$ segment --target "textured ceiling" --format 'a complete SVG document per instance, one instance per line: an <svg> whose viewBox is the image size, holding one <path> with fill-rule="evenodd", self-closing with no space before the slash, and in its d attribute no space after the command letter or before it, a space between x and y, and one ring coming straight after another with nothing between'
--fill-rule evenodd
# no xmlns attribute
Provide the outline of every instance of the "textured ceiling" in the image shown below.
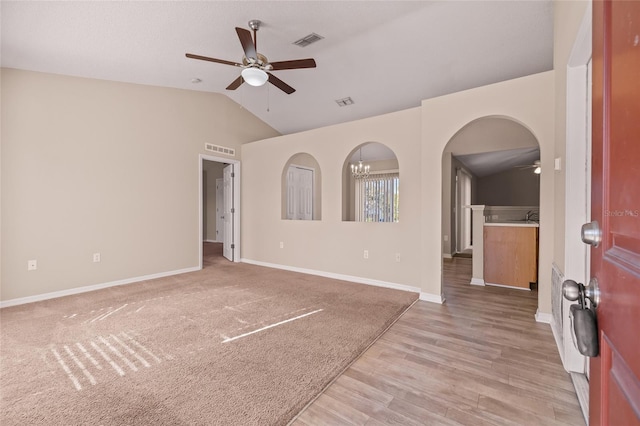
<svg viewBox="0 0 640 426"><path fill-rule="evenodd" d="M505 150L457 156L455 157L462 163L477 177L484 177L514 169L520 166L532 166L536 160L540 160L540 153L539 148L521 148L517 149ZM527 172L533 172L534 167L529 167Z"/></svg>
<svg viewBox="0 0 640 426"><path fill-rule="evenodd" d="M552 69L552 4L551 0L513 1L251 1L37 2L3 0L1 4L1 65L5 67L151 85L224 93L284 134L372 116L418 106L424 99ZM288 96L271 85L256 88L245 85L233 93L224 88L239 75L239 68L184 58L186 52L240 62L243 52L233 27L245 27L250 19L261 19L264 23L258 34L258 51L274 61L313 57L318 65L316 69L278 71L273 73L298 90ZM323 40L304 48L291 44L312 32L324 36ZM351 96L355 104L339 108L334 100ZM198 84L190 83L195 77L203 81Z"/></svg>

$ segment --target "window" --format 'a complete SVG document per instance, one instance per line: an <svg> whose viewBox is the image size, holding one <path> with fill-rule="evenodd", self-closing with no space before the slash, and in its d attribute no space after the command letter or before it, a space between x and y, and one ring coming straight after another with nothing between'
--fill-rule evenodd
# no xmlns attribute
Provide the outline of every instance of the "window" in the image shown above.
<svg viewBox="0 0 640 426"><path fill-rule="evenodd" d="M356 206L356 221L371 222L398 222L399 218L399 175L398 171L384 172L372 173L369 177L356 180L355 202Z"/></svg>

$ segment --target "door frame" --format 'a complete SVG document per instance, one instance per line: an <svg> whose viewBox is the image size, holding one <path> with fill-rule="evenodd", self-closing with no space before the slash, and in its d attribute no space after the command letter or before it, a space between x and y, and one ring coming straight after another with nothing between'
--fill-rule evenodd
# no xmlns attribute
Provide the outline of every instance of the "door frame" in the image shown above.
<svg viewBox="0 0 640 426"><path fill-rule="evenodd" d="M565 262L563 275L587 284L589 277L587 273L589 267L590 249L579 239L582 224L591 221L590 179L591 171L591 128L587 116L591 109L591 99L587 88L588 82L588 68L592 55L592 6L589 2L574 42L568 60L566 71L566 122L565 183L565 204L564 223L565 227L564 248ZM558 346L565 370L570 373L585 421L588 423L589 399L589 384L585 374L586 358L574 347L568 307L573 303L562 297L562 323L563 347Z"/></svg>
<svg viewBox="0 0 640 426"><path fill-rule="evenodd" d="M473 247L472 226L472 215L471 210L468 206L472 205L473 178L471 174L462 168L456 168L456 175L455 206L456 235L455 248L451 254L462 253L466 250ZM463 174L468 180L469 184L468 203L462 200L463 195L468 195L462 189L462 178ZM469 245L465 248L466 237L467 232L469 237Z"/></svg>
<svg viewBox="0 0 640 426"><path fill-rule="evenodd" d="M223 197L224 197L223 178L216 178L216 237L215 242L219 243L223 243L224 238L223 234L224 230L223 225L223 221L220 220L219 209L223 209L224 204Z"/></svg>
<svg viewBox="0 0 640 426"><path fill-rule="evenodd" d="M590 249L579 238L582 224L590 221L591 208L590 195L586 192L590 185L586 178L585 167L590 171L591 151L586 142L591 136L591 128L588 128L587 117L592 105L588 101L587 82L587 70L592 54L592 7L589 3L573 46L566 69L567 83L565 178L565 261L564 276L587 283L589 278L585 273L589 267L587 260ZM575 348L571 351L565 351L564 366L568 372L584 373L585 358ZM572 337L570 328L564 327L564 340L570 344ZM563 298L563 303L568 312L570 303ZM563 314L568 322L568 313Z"/></svg>
<svg viewBox="0 0 640 426"><path fill-rule="evenodd" d="M202 269L203 261L202 251L203 251L202 243L203 223L203 206L204 190L202 181L203 175L203 161L210 161L228 164L233 164L234 168L233 187L234 193L233 204L235 219L233 225L234 262L239 263L240 261L241 246L240 235L241 221L240 198L241 163L239 160L202 154L199 154L198 161L198 231L197 245L198 247L198 263L199 269Z"/></svg>

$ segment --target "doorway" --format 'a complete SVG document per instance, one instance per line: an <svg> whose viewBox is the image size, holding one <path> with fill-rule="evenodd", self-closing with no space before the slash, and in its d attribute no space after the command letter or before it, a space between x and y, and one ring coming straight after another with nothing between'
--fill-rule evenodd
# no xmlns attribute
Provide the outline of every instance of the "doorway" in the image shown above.
<svg viewBox="0 0 640 426"><path fill-rule="evenodd" d="M231 261L240 262L240 164L238 160L199 154L199 227L197 240L199 257L199 267L203 268L203 253L205 241L210 240L222 241L222 254ZM217 204L218 197L215 184L208 192L205 183L207 162L216 163L217 168L222 170L220 176L208 176L214 180L221 179L222 185L223 214L216 218L215 223L221 220L222 235L218 235L220 229L217 225L207 225L207 217L214 217L220 209L207 207L207 200L215 199ZM204 235L205 229L212 235L214 231L218 236L209 238ZM212 195L208 197L206 191Z"/></svg>
<svg viewBox="0 0 640 426"><path fill-rule="evenodd" d="M460 167L456 174L456 205L455 209L456 217L456 235L457 239L455 251L455 254L471 254L472 246L472 234L471 211L469 207L472 203L472 176Z"/></svg>

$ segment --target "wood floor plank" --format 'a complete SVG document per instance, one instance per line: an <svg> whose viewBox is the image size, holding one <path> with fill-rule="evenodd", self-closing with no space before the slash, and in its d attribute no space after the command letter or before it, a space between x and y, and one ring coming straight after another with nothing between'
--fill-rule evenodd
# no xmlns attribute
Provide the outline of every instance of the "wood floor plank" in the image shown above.
<svg viewBox="0 0 640 426"><path fill-rule="evenodd" d="M447 425L585 425L569 375L564 371L549 325L535 322L538 292L492 287L470 286L471 259L456 258L443 261L445 305L423 302L416 303L359 359L338 378L299 418L300 426L350 423L375 426L392 424L405 425L424 424Z"/></svg>

